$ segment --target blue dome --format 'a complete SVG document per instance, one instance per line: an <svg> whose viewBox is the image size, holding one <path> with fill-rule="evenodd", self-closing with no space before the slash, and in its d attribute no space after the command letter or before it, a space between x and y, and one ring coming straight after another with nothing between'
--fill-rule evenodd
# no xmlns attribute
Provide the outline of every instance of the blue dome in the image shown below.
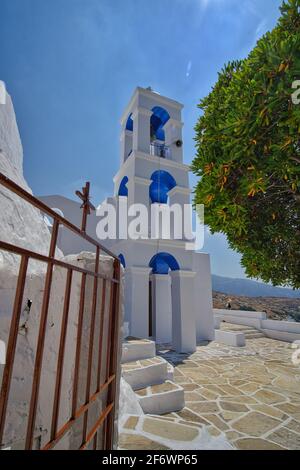
<svg viewBox="0 0 300 470"><path fill-rule="evenodd" d="M168 200L168 192L176 186L176 182L174 178L173 178L171 174L163 170L157 170L152 174L151 178L152 182L150 186L149 191L150 198L152 203L159 203L166 204Z"/></svg>
<svg viewBox="0 0 300 470"><path fill-rule="evenodd" d="M169 270L174 271L180 270L180 267L176 259L171 254L162 252L155 255L151 260L148 266L152 268L152 273L155 274L168 274Z"/></svg>
<svg viewBox="0 0 300 470"><path fill-rule="evenodd" d="M127 189L128 178L126 175L122 180L119 187L118 196L127 196L128 198L128 187Z"/></svg>

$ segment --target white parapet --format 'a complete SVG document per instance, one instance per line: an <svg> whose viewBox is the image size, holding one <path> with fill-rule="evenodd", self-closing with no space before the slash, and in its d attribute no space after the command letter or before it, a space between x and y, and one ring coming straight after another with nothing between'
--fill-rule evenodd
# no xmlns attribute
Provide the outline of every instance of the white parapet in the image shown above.
<svg viewBox="0 0 300 470"><path fill-rule="evenodd" d="M224 321L229 323L253 327L265 334L267 337L278 340L288 342L292 342L300 339L300 324L293 322L274 320L268 320L265 312L241 311L236 310L214 309L215 326L220 321ZM214 327L218 329L218 326Z"/></svg>
<svg viewBox="0 0 300 470"><path fill-rule="evenodd" d="M225 321L234 324L249 326L260 329L261 325L261 321L266 319L267 317L266 313L262 312L242 311L235 310L217 309L213 310L215 317L219 318L221 321Z"/></svg>
<svg viewBox="0 0 300 470"><path fill-rule="evenodd" d="M231 346L238 347L244 347L246 343L245 342L245 336L244 334L239 332L239 333L227 331L219 330L215 330L215 341Z"/></svg>
<svg viewBox="0 0 300 470"><path fill-rule="evenodd" d="M264 334L268 337L282 341L291 342L295 341L300 340L300 323L272 320L262 320L261 323L261 329Z"/></svg>

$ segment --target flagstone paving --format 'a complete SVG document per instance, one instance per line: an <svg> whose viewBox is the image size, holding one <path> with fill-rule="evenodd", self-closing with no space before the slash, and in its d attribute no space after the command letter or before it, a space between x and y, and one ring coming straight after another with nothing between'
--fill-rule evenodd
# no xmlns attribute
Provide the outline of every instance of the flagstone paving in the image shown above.
<svg viewBox="0 0 300 470"><path fill-rule="evenodd" d="M143 421L143 432L147 434L139 442L137 438L141 424L121 438L121 448L141 449L160 448L166 446L172 449L171 439L184 442L184 436L194 437L193 429L204 430L214 437L224 436L234 448L242 450L261 450L300 449L300 366L293 365L291 357L294 350L289 343L282 342L263 337L246 340L246 346L241 348L231 347L214 342L198 345L196 353L189 355L176 353L167 346L159 346L158 354L174 365L174 382L181 385L185 391L185 408L179 412L173 413L159 417L159 421L153 417L149 418L153 421ZM230 329L232 325L225 324L221 328ZM244 328L234 325L235 331ZM138 422L131 419L128 424ZM167 423L165 427L161 426L163 422Z"/></svg>
<svg viewBox="0 0 300 470"><path fill-rule="evenodd" d="M193 355L178 354L163 345L159 349L159 354L174 366L174 381L180 384L185 390L185 407L181 412L168 415L176 422L187 422L202 426L207 426L207 430L214 435L224 433L229 442L237 449L300 449L300 366L293 365L291 358L293 351L290 344L264 337L246 340L246 347L239 348L231 347L214 342L201 344ZM243 326L223 324L222 329L243 330Z"/></svg>

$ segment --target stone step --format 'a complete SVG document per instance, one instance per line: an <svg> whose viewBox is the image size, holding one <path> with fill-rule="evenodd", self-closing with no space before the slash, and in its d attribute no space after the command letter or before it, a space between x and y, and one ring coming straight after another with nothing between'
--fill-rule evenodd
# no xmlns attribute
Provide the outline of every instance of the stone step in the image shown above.
<svg viewBox="0 0 300 470"><path fill-rule="evenodd" d="M243 330L243 332L245 335L246 336L250 335L255 334L263 335L264 334L260 331L254 328L250 328L246 330Z"/></svg>
<svg viewBox="0 0 300 470"><path fill-rule="evenodd" d="M151 386L140 390L136 392L139 402L144 412L143 413L160 415L173 412L181 410L185 405L184 393L184 389L180 386L169 380L166 380L163 384Z"/></svg>
<svg viewBox="0 0 300 470"><path fill-rule="evenodd" d="M156 356L156 351L155 342L150 340L144 339L127 339L122 345L122 357L121 362L124 363L146 359L150 359Z"/></svg>
<svg viewBox="0 0 300 470"><path fill-rule="evenodd" d="M256 332L250 333L245 333L245 338L247 339L251 339L262 338L266 336L264 334L257 331Z"/></svg>
<svg viewBox="0 0 300 470"><path fill-rule="evenodd" d="M247 334L260 333L257 329L249 329L247 330L243 330L244 334L247 335Z"/></svg>
<svg viewBox="0 0 300 470"><path fill-rule="evenodd" d="M157 356L155 357L126 363L122 365L122 374L127 383L135 390L143 389L144 388L153 385L161 384L170 377L168 365L170 365L162 358Z"/></svg>
<svg viewBox="0 0 300 470"><path fill-rule="evenodd" d="M244 327L246 328L241 328L237 329L231 328L232 331L237 331L244 334L246 340L247 339L252 339L265 337L265 335L263 333L256 329L252 327Z"/></svg>
<svg viewBox="0 0 300 470"><path fill-rule="evenodd" d="M230 329L230 331L235 331L245 333L253 332L257 332L258 330L256 328L252 327L246 327L248 326L243 327L239 326L240 327L235 327L234 325L230 325L230 327L224 329Z"/></svg>

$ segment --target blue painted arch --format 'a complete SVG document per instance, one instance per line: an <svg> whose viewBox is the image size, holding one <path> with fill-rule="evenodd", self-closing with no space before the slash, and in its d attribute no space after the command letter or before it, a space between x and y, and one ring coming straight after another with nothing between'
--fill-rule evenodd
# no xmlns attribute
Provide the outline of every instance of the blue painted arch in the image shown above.
<svg viewBox="0 0 300 470"><path fill-rule="evenodd" d="M162 274L167 275L171 269L171 271L176 271L180 270L180 267L177 261L174 256L170 254L165 252L155 254L150 261L149 266L152 270L153 275L154 274Z"/></svg>
<svg viewBox="0 0 300 470"><path fill-rule="evenodd" d="M123 254L119 254L118 258L119 258L120 261L122 266L124 267L122 268L126 268L126 263L125 258Z"/></svg>
<svg viewBox="0 0 300 470"><path fill-rule="evenodd" d="M133 124L132 113L131 113L128 118L126 124L126 130L133 131Z"/></svg>
<svg viewBox="0 0 300 470"><path fill-rule="evenodd" d="M170 118L170 116L168 112L163 108L158 106L156 106L151 109L153 113L150 120L151 132L151 136L156 138L156 139L164 141L165 139L165 134L163 128L164 126Z"/></svg>
<svg viewBox="0 0 300 470"><path fill-rule="evenodd" d="M164 126L170 118L169 113L163 108L158 106L152 107L152 115L150 120L151 132L152 137L155 137L156 139L164 141L165 139L165 134L163 128ZM134 125L132 117L132 112L128 117L125 128L129 131L133 132L133 127Z"/></svg>
<svg viewBox="0 0 300 470"><path fill-rule="evenodd" d="M152 203L157 203L166 204L168 201L168 192L172 189L177 185L176 181L171 174L164 170L157 170L152 174L151 178L152 182L149 188L149 193L150 199Z"/></svg>
<svg viewBox="0 0 300 470"><path fill-rule="evenodd" d="M128 189L127 185L128 181L129 181L127 176L124 176L123 179L122 179L119 187L118 196L124 196L128 197Z"/></svg>

